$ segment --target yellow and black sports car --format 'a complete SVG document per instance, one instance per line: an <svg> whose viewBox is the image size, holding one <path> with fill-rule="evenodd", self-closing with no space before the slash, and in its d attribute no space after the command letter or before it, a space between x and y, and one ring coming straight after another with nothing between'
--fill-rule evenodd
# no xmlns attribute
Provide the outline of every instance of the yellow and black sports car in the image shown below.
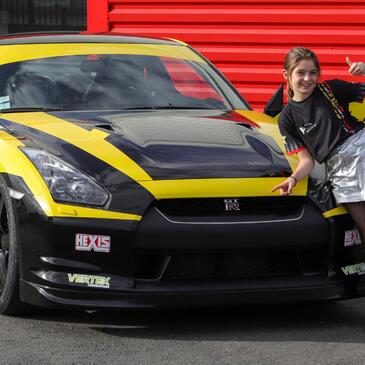
<svg viewBox="0 0 365 365"><path fill-rule="evenodd" d="M103 308L237 304L249 302L339 298L362 295L364 287L361 280L362 264L343 267L342 256L359 242L356 232L345 210L334 203L329 186L318 169L311 178L300 182L291 197L281 197L271 189L292 172L297 160L285 156L275 120L264 114L253 111L227 80L205 59L189 46L177 41L113 35L67 34L1 36L0 97L0 237L0 312L6 314L20 313L29 304L48 307Z"/></svg>

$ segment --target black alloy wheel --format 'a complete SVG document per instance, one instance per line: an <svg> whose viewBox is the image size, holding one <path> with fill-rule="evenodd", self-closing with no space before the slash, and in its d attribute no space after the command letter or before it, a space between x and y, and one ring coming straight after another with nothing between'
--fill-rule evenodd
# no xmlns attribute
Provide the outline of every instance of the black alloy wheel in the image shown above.
<svg viewBox="0 0 365 365"><path fill-rule="evenodd" d="M19 249L17 223L15 217L15 203L12 199L4 180L0 175L0 314L5 314L9 315L14 314L19 314L24 311L25 305L19 300L19 279L18 256Z"/></svg>
<svg viewBox="0 0 365 365"><path fill-rule="evenodd" d="M2 293L5 287L8 268L9 246L9 232L7 212L4 201L3 195L1 195L0 200L0 292Z"/></svg>

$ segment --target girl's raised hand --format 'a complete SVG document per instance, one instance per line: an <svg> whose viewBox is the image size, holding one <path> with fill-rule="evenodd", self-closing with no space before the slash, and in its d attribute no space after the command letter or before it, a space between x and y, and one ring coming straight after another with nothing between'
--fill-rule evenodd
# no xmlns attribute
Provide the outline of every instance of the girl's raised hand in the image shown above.
<svg viewBox="0 0 365 365"><path fill-rule="evenodd" d="M365 75L365 63L363 62L353 62L348 58L350 57L346 57L346 61L349 66L349 73L355 76L358 76Z"/></svg>

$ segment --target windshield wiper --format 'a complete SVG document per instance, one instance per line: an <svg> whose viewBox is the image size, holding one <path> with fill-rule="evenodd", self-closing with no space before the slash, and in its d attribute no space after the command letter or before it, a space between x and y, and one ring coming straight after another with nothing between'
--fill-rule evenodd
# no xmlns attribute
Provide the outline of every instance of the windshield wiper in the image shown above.
<svg viewBox="0 0 365 365"><path fill-rule="evenodd" d="M15 108L10 108L0 109L0 113L7 113L26 112L34 112L38 111L42 112L57 111L63 111L63 109L62 108L42 107L13 107Z"/></svg>
<svg viewBox="0 0 365 365"><path fill-rule="evenodd" d="M210 109L212 108L205 107L185 106L164 105L155 105L153 106L135 106L131 107L123 108L123 110L162 110L169 109L167 110L186 109L202 109L207 110L205 109Z"/></svg>

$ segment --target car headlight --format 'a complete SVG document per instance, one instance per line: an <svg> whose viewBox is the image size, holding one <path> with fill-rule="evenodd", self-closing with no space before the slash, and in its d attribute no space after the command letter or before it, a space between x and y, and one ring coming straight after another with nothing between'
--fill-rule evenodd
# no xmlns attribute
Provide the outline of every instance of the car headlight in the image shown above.
<svg viewBox="0 0 365 365"><path fill-rule="evenodd" d="M109 194L91 178L76 170L67 163L44 151L26 147L21 149L33 163L46 183L55 201L68 202L79 204L103 206L109 198Z"/></svg>

